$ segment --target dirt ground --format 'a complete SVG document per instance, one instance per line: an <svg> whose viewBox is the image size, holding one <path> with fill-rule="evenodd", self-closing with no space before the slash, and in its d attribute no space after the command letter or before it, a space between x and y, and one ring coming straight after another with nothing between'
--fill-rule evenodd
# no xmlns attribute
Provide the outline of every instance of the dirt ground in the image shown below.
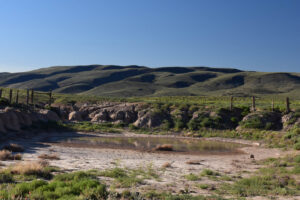
<svg viewBox="0 0 300 200"><path fill-rule="evenodd" d="M71 171L95 169L103 170L113 168L117 164L121 167L126 167L131 169L135 169L141 167L146 167L151 165L159 175L159 180L145 180L145 184L133 188L138 191L151 190L174 192L179 192L187 189L195 194L213 194L213 192L208 190L201 189L195 184L218 184L214 180L203 178L197 182L193 181L188 181L184 176L191 173L198 174L204 169L210 169L229 176L247 176L251 172L257 170L260 166L255 163L257 161L271 157L279 157L288 154L289 152L276 149L271 149L262 147L255 144L239 149L244 153L231 155L188 155L173 153L158 153L119 149L114 149L67 147L60 144L59 139L86 136L86 133L42 133L32 137L19 137L18 139L10 141L11 142L20 144L24 146L26 150L23 155L23 160L28 161L34 161L39 159L38 156L42 154L56 154L61 159L49 161L51 165L56 166L67 171ZM123 136L152 137L156 136L141 135L137 135L130 133L124 133ZM19 161L3 161L2 163L6 166ZM188 161L196 161L200 163L195 165L187 164ZM240 140L236 140L236 142L250 144L252 142ZM105 178L101 178L109 185L111 180ZM171 165L167 168L162 168L167 163ZM269 199L260 197L252 199ZM254 154L254 159L249 156ZM165 137L175 137L173 136L162 136ZM48 142L51 137L51 143ZM230 139L231 142L235 140Z"/></svg>

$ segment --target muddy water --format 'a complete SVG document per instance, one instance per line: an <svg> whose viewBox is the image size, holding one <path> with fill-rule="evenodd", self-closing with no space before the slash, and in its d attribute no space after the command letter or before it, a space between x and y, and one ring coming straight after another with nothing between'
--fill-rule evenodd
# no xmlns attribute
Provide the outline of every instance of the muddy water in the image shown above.
<svg viewBox="0 0 300 200"><path fill-rule="evenodd" d="M235 143L215 141L201 139L187 138L178 138L156 137L129 137L120 136L116 137L91 137L69 138L56 143L58 145L62 145L68 147L96 148L122 149L127 149L132 150L152 152L167 153L166 151L158 151L154 149L160 145L169 145L172 147L172 151L168 151L168 153L175 153L198 154L239 154L244 153L238 148L245 147L245 145Z"/></svg>

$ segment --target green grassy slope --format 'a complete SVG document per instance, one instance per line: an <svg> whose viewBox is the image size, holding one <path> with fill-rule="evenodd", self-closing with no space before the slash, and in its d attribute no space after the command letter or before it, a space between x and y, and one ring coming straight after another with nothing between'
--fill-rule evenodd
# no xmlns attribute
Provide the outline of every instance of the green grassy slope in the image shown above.
<svg viewBox="0 0 300 200"><path fill-rule="evenodd" d="M91 95L108 96L117 97L121 96L125 97L134 96L171 96L212 95L216 96L227 95L245 96L258 95L288 95L292 97L300 97L300 73L272 73L243 71L234 69L199 67L171 67L151 68L139 66L92 65L87 66L62 66L45 68L28 72L20 73L0 73L0 86L25 89L30 88L43 91L51 90L62 93L75 93Z"/></svg>

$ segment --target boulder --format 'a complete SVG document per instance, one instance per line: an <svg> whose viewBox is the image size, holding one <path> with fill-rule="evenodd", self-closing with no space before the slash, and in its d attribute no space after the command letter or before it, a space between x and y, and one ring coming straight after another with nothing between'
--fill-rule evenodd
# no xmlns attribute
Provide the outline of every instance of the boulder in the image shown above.
<svg viewBox="0 0 300 200"><path fill-rule="evenodd" d="M102 122L107 121L109 120L109 116L106 110L102 111L101 110L98 114L94 115L94 116L91 121L94 122Z"/></svg>
<svg viewBox="0 0 300 200"><path fill-rule="evenodd" d="M21 126L24 127L28 127L32 125L32 121L31 117L28 113L24 112L18 112L16 113L19 120Z"/></svg>
<svg viewBox="0 0 300 200"><path fill-rule="evenodd" d="M42 109L43 110L39 110L38 114L39 113L41 117L41 120L48 121L60 121L60 119L56 113L50 110Z"/></svg>
<svg viewBox="0 0 300 200"><path fill-rule="evenodd" d="M5 108L4 112L0 113L0 117L2 120L4 126L7 130L16 131L20 131L20 123L17 115L15 110L11 108L7 107L8 108Z"/></svg>
<svg viewBox="0 0 300 200"><path fill-rule="evenodd" d="M82 121L83 120L82 117L82 113L79 111L74 111L70 113L68 119L71 121Z"/></svg>
<svg viewBox="0 0 300 200"><path fill-rule="evenodd" d="M125 112L122 110L116 110L110 114L110 117L112 121L116 121L120 120L118 121L123 121L125 117Z"/></svg>
<svg viewBox="0 0 300 200"><path fill-rule="evenodd" d="M140 111L138 114L138 119L134 122L134 126L139 127L146 127L148 128L157 127L161 125L163 120L165 119L163 115L160 114L162 113L156 113L152 111L147 111L143 110L145 111Z"/></svg>

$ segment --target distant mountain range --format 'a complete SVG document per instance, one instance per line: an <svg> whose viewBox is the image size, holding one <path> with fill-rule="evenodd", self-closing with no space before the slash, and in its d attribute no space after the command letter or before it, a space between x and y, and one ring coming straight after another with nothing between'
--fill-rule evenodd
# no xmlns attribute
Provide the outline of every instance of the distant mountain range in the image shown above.
<svg viewBox="0 0 300 200"><path fill-rule="evenodd" d="M275 73L244 71L236 69L224 68L196 67L166 67L152 68L140 66L91 65L85 66L60 66L45 68L27 72L17 73L0 73L0 86L25 89L33 89L43 91L47 91L51 90L62 93L76 93L92 95L121 97L138 96L167 96L212 95L216 96L225 95L245 96L256 95L287 95L297 97L300 95L300 73Z"/></svg>

